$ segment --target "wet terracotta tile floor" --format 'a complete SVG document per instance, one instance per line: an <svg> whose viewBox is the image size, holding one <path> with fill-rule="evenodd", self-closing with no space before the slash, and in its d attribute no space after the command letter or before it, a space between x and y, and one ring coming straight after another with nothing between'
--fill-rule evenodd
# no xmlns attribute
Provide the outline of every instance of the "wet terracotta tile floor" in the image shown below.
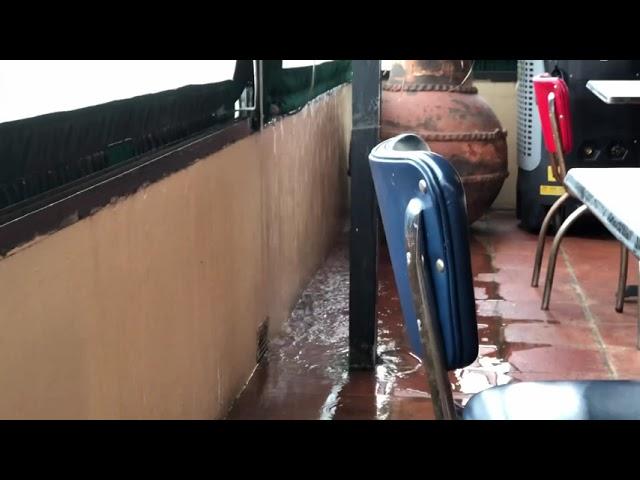
<svg viewBox="0 0 640 480"><path fill-rule="evenodd" d="M635 299L626 302L623 314L614 311L614 302L619 254L618 244L605 233L577 234L565 238L558 261L549 312L540 310L542 287L531 288L530 280L537 236L518 229L514 211L493 211L472 226L471 246L481 354L474 364L450 374L455 397L464 404L471 395L493 385L526 380L640 378L640 352L635 348L637 304ZM346 240L342 239L307 287L281 334L271 341L267 357L258 367L229 412L228 419L432 419L433 414L425 373L419 360L410 353L404 334L401 312L390 263L384 245L380 254L378 308L378 364L374 372L348 372L348 254ZM637 263L630 257L628 283L637 284ZM545 254L549 251L551 240L549 236ZM546 256L541 279L546 273Z"/></svg>

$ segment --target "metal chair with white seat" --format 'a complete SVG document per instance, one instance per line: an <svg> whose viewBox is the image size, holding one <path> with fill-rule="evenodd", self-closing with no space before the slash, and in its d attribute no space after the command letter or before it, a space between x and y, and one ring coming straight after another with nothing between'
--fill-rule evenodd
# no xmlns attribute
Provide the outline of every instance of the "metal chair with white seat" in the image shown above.
<svg viewBox="0 0 640 480"><path fill-rule="evenodd" d="M555 178L564 185L567 169L564 155L572 149L573 139L568 87L562 78L551 76L547 73L534 77L533 82L538 110L540 117L544 141L549 154L551 166ZM541 308L548 311L559 247L563 237L576 220L587 211L587 206L581 203L564 221L557 231L552 244L546 275ZM550 208L544 219L539 233L531 283L534 288L538 286L546 236L549 225L561 206L571 197L570 193L564 192ZM619 312L623 311L628 265L628 250L620 243L620 261L615 310Z"/></svg>

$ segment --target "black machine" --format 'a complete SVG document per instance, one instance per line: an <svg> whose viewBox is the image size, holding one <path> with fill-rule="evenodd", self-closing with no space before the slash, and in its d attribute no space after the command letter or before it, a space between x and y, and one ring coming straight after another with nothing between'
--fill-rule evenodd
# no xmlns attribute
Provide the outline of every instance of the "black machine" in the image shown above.
<svg viewBox="0 0 640 480"><path fill-rule="evenodd" d="M518 148L517 215L523 229L537 232L548 209L564 191L563 186L554 178L550 168L548 153L544 147L538 114L534 99L532 79L536 75L547 72L554 76L561 76L569 86L571 112L573 125L574 148L566 157L567 169L578 167L640 167L640 105L614 105L606 104L585 87L588 80L640 80L640 60L518 60L518 125L517 140ZM569 200L556 218L557 226L575 209L576 204Z"/></svg>

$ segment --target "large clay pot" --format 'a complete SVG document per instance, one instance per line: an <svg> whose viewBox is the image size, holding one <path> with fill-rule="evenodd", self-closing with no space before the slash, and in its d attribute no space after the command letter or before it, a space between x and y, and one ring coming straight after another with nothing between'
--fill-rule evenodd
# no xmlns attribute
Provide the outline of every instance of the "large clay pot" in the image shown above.
<svg viewBox="0 0 640 480"><path fill-rule="evenodd" d="M412 132L421 136L428 144L432 150L448 159L461 177L466 195L469 223L473 222L482 216L495 200L508 174L506 133L490 106L477 94L477 89L473 86L471 71L472 62L468 60L395 60L388 79L382 83L381 138L386 139L402 133Z"/></svg>

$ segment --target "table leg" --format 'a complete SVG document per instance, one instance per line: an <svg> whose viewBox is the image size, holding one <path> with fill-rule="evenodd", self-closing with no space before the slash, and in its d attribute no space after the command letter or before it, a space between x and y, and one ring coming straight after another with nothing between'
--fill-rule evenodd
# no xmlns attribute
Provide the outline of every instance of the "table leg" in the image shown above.
<svg viewBox="0 0 640 480"><path fill-rule="evenodd" d="M620 263L619 270L618 289L616 293L616 303L615 310L620 313L623 311L627 282L628 260L628 250L623 243L620 243Z"/></svg>

